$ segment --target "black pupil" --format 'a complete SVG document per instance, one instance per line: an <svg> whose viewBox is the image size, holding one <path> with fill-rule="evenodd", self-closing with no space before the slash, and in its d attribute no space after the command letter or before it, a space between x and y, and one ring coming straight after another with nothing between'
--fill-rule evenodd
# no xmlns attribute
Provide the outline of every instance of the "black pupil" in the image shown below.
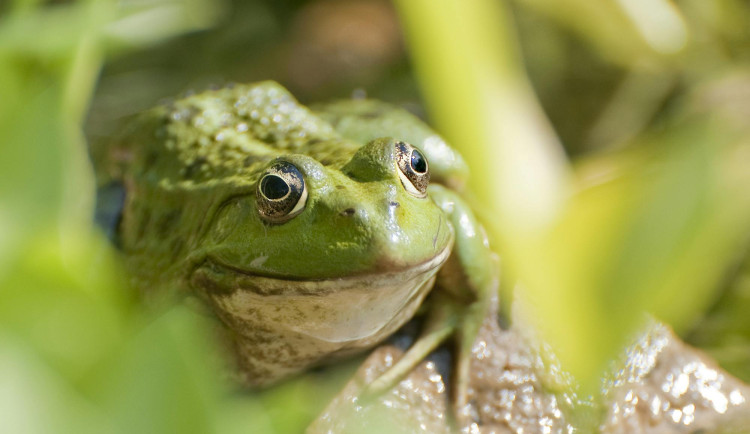
<svg viewBox="0 0 750 434"><path fill-rule="evenodd" d="M289 191L289 187L287 183L280 177L276 175L268 175L263 178L261 185L261 190L264 195L269 199L273 200L282 198L287 195Z"/></svg>
<svg viewBox="0 0 750 434"><path fill-rule="evenodd" d="M427 169L427 164L425 159L420 152L415 149L412 153L411 158L411 165L414 171L420 173L425 173Z"/></svg>

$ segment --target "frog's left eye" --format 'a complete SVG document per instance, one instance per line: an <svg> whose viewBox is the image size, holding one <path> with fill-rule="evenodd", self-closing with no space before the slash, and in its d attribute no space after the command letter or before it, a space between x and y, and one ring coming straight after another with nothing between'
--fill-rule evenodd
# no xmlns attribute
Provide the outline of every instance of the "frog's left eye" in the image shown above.
<svg viewBox="0 0 750 434"><path fill-rule="evenodd" d="M258 183L256 193L258 210L262 218L271 223L283 223L294 217L304 209L308 195L305 182L301 172L291 163L284 161L279 161L268 168Z"/></svg>
<svg viewBox="0 0 750 434"><path fill-rule="evenodd" d="M414 196L421 197L426 197L427 187L429 183L430 175L427 160L420 150L404 142L396 142L396 157L399 177L405 189Z"/></svg>

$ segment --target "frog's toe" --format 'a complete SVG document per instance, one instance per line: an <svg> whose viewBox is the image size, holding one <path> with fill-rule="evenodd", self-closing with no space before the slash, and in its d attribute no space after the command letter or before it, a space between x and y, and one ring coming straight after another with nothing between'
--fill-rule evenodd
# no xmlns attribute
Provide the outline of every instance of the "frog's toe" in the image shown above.
<svg viewBox="0 0 750 434"><path fill-rule="evenodd" d="M450 374L453 393L452 403L456 420L461 427L470 418L468 397L469 393L470 371L474 343L484 322L491 319L496 320L498 312L498 300L496 292L487 292L488 296L469 304L458 303L445 293L434 294L429 315L423 333L399 360L390 368L376 379L364 387L360 395L363 400L373 399L394 388L431 353L451 336L455 335L457 342L456 361L454 371Z"/></svg>
<svg viewBox="0 0 750 434"><path fill-rule="evenodd" d="M497 295L488 298L479 300L469 305L464 307L457 329L457 349L455 369L452 380L454 391L453 403L455 415L459 426L467 426L466 422L471 416L468 411L470 406L468 401L471 363L473 356L474 346L480 329L486 320L497 321L498 305Z"/></svg>
<svg viewBox="0 0 750 434"><path fill-rule="evenodd" d="M360 396L364 399L375 397L393 388L433 351L456 331L459 315L456 304L448 302L442 303L435 299L437 308L432 309L425 328L420 336L399 361L374 381L365 387Z"/></svg>

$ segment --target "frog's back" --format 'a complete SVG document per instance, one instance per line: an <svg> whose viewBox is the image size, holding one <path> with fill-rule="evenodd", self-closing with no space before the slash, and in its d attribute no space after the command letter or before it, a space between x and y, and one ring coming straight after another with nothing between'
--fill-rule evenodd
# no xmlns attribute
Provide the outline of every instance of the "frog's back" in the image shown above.
<svg viewBox="0 0 750 434"><path fill-rule="evenodd" d="M430 163L431 180L451 186L460 185L466 171L464 162L442 139L414 116L390 104L368 100L346 100L319 106L313 111L298 103L288 91L275 82L237 85L207 91L163 104L141 114L105 149L103 158L96 158L100 185L117 184L124 187L123 204L115 217L106 220L115 222L114 237L132 263L131 269L145 276L144 281L155 278L170 283L191 266L193 253L198 250L203 236L207 234L217 213L234 198L256 195L258 181L275 159L293 154L303 154L335 172L343 168L364 144L379 137L394 137L412 142L424 150ZM138 286L155 286L150 282Z"/></svg>
<svg viewBox="0 0 750 434"><path fill-rule="evenodd" d="M306 154L326 166L343 166L362 145L344 138L328 123L297 102L287 90L274 82L262 82L254 84L236 85L199 93L158 106L139 115L131 121L116 139L105 148L95 153L100 186L116 184L124 187L123 205L118 208L118 217L100 220L114 223L113 237L128 259L128 266L133 272L135 285L142 288L174 285L189 267L190 255L196 250L219 209L233 196L254 194L254 185L273 159L290 154Z"/></svg>
<svg viewBox="0 0 750 434"><path fill-rule="evenodd" d="M345 163L361 144L343 139L331 125L297 102L287 90L275 82L267 81L253 84L235 85L190 96L159 106L140 115L137 121L133 122L109 152L114 168L110 172L126 177L174 185L181 183L197 184L237 175L248 175L250 179L273 159L283 154L307 154L327 166Z"/></svg>

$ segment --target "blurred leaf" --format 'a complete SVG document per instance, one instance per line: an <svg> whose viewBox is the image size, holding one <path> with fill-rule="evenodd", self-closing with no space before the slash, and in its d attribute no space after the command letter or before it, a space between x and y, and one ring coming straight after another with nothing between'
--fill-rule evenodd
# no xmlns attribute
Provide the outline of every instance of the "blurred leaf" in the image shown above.
<svg viewBox="0 0 750 434"><path fill-rule="evenodd" d="M397 1L397 3L424 97L429 104L430 113L446 138L462 152L472 170L469 185L481 205L475 208L485 219L500 222L495 227L503 227L504 242L514 243L512 233L521 236L534 232L554 218L569 187L567 163L557 140L538 104L521 67L514 36L510 30L509 17L501 2L482 0L467 2L456 0L442 0L437 8L432 1Z"/></svg>
<svg viewBox="0 0 750 434"><path fill-rule="evenodd" d="M60 146L48 146L65 136L59 112L61 104L61 88L42 73L33 70L38 67L29 61L27 70L22 63L18 69L8 68L6 59L0 58L0 82L7 84L0 91L0 137L4 145L0 148L0 195L2 199L0 224L4 225L0 232L5 234L0 252L0 263L8 264L17 253L15 249L25 236L31 235L43 223L55 222L60 213L64 168L60 165L64 148Z"/></svg>
<svg viewBox="0 0 750 434"><path fill-rule="evenodd" d="M680 12L670 0L602 0L598 1L578 0L518 0L547 14L563 23L582 35L586 41L594 46L600 54L611 61L627 65L646 58L653 58L660 54L673 54L684 48L688 40L688 29Z"/></svg>
<svg viewBox="0 0 750 434"><path fill-rule="evenodd" d="M105 0L81 2L23 10L0 17L0 53L11 54L16 56L35 57L48 61L57 61L69 55L77 48L81 41L81 35L96 33L113 17L115 10L113 1Z"/></svg>
<svg viewBox="0 0 750 434"><path fill-rule="evenodd" d="M425 96L441 130L462 150L474 171L471 185L480 200L479 212L493 231L509 273L520 280L519 303L513 308L518 320L550 343L560 361L589 391L595 387L608 362L644 322L643 312L648 310L682 330L706 307L720 278L747 239L750 216L750 197L738 193L750 183L750 173L730 163L741 155L747 132L713 109L697 114L686 107L675 109L658 133L650 131L648 119L633 118L620 137L633 137L631 150L597 158L577 169L579 178L596 174L596 182L581 183L575 193L566 176L566 164L526 82L515 49L506 15L498 3L442 1L441 8L406 0L398 3ZM632 9L640 3L627 1L594 3L572 2L537 2L583 24L589 42L620 45L612 56L650 57L665 62L686 36L681 14L668 2L652 3L641 11ZM635 86L640 96L621 105L620 113L658 108L664 92L652 102L647 86ZM666 23L665 34L650 33L659 22ZM662 13L660 22L643 14L649 11ZM685 98L678 102L695 103L695 99Z"/></svg>
<svg viewBox="0 0 750 434"><path fill-rule="evenodd" d="M94 233L86 204L91 204L93 179L81 128L102 60L102 30L119 12L116 2L93 1L35 8L22 4L0 20L0 162L0 314L0 416L11 432L131 432L134 426L149 431L218 432L221 401L226 394L213 359L218 350L206 343L207 326L174 312L152 320L133 306L110 244ZM165 35L188 28L172 26ZM209 2L201 2L206 14Z"/></svg>
<svg viewBox="0 0 750 434"><path fill-rule="evenodd" d="M16 433L48 433L52 431L59 433L114 433L113 427L94 405L82 396L53 369L46 365L28 345L25 341L6 333L0 327L0 417L5 432Z"/></svg>
<svg viewBox="0 0 750 434"><path fill-rule="evenodd" d="M533 324L553 346L563 365L588 386L593 387L610 359L643 323L642 311L651 312L680 330L691 324L709 303L716 286L750 235L746 222L750 220L750 200L735 194L741 186L750 184L750 175L730 173L725 161L733 152L733 138L715 125L693 120L647 141L628 155L614 155L591 162L581 170L598 175L600 181L576 195L558 224L534 254L535 260L521 263L529 268L522 271L524 290L518 297L523 300L518 312L525 324Z"/></svg>
<svg viewBox="0 0 750 434"><path fill-rule="evenodd" d="M157 318L128 339L121 340L119 350L111 354L111 358L99 368L99 375L93 377L92 394L122 430L128 432L167 432L196 433L217 432L217 421L222 397L225 393L220 380L222 366L218 363L216 346L208 343L211 325L180 309L172 309Z"/></svg>
<svg viewBox="0 0 750 434"><path fill-rule="evenodd" d="M33 231L36 225L64 219L63 223L87 227L92 215L93 179L81 128L102 60L102 32L113 19L127 17L124 7L128 4L101 0L36 8L22 7L0 19L0 136L5 144L0 150L0 193L4 206L0 211L0 223L7 225L6 230L0 229L0 236L6 237L5 252L11 252L12 241L20 242L26 231ZM154 0L145 5L141 2L137 10L141 14L171 5L171 10L183 19L170 21L169 31L162 32L163 37L193 29L199 21L203 27L217 15L208 12L217 9L206 1L193 0L184 2ZM0 248L0 262L6 262L3 258L4 249Z"/></svg>
<svg viewBox="0 0 750 434"><path fill-rule="evenodd" d="M650 67L651 65L640 64L632 67L621 81L605 107L601 109L599 115L587 135L588 146L594 149L603 149L620 146L626 144L647 128L665 102L670 93L674 90L676 79L673 72Z"/></svg>
<svg viewBox="0 0 750 434"><path fill-rule="evenodd" d="M130 304L124 287L114 279L122 276L105 240L82 233L78 234L76 243L62 246L54 235L48 232L39 235L36 239L27 240L18 261L12 264L13 272L0 281L0 292L4 301L0 306L0 328L21 338L53 367L70 379L75 380L82 377L123 339L125 317Z"/></svg>
<svg viewBox="0 0 750 434"><path fill-rule="evenodd" d="M190 31L202 30L213 26L221 15L224 6L222 1L208 2L204 0L153 0L148 3L130 0L131 1L122 2L118 18L109 24L105 32L115 42L132 46L139 46L154 43L175 35Z"/></svg>
<svg viewBox="0 0 750 434"><path fill-rule="evenodd" d="M111 0L82 1L28 10L22 9L0 18L0 52L12 52L38 56L64 56L77 48L81 41L81 35L94 35L106 42L126 45L133 48L155 43L170 37L187 32L205 29L216 23L222 12L223 1L191 0L127 0L118 2Z"/></svg>

